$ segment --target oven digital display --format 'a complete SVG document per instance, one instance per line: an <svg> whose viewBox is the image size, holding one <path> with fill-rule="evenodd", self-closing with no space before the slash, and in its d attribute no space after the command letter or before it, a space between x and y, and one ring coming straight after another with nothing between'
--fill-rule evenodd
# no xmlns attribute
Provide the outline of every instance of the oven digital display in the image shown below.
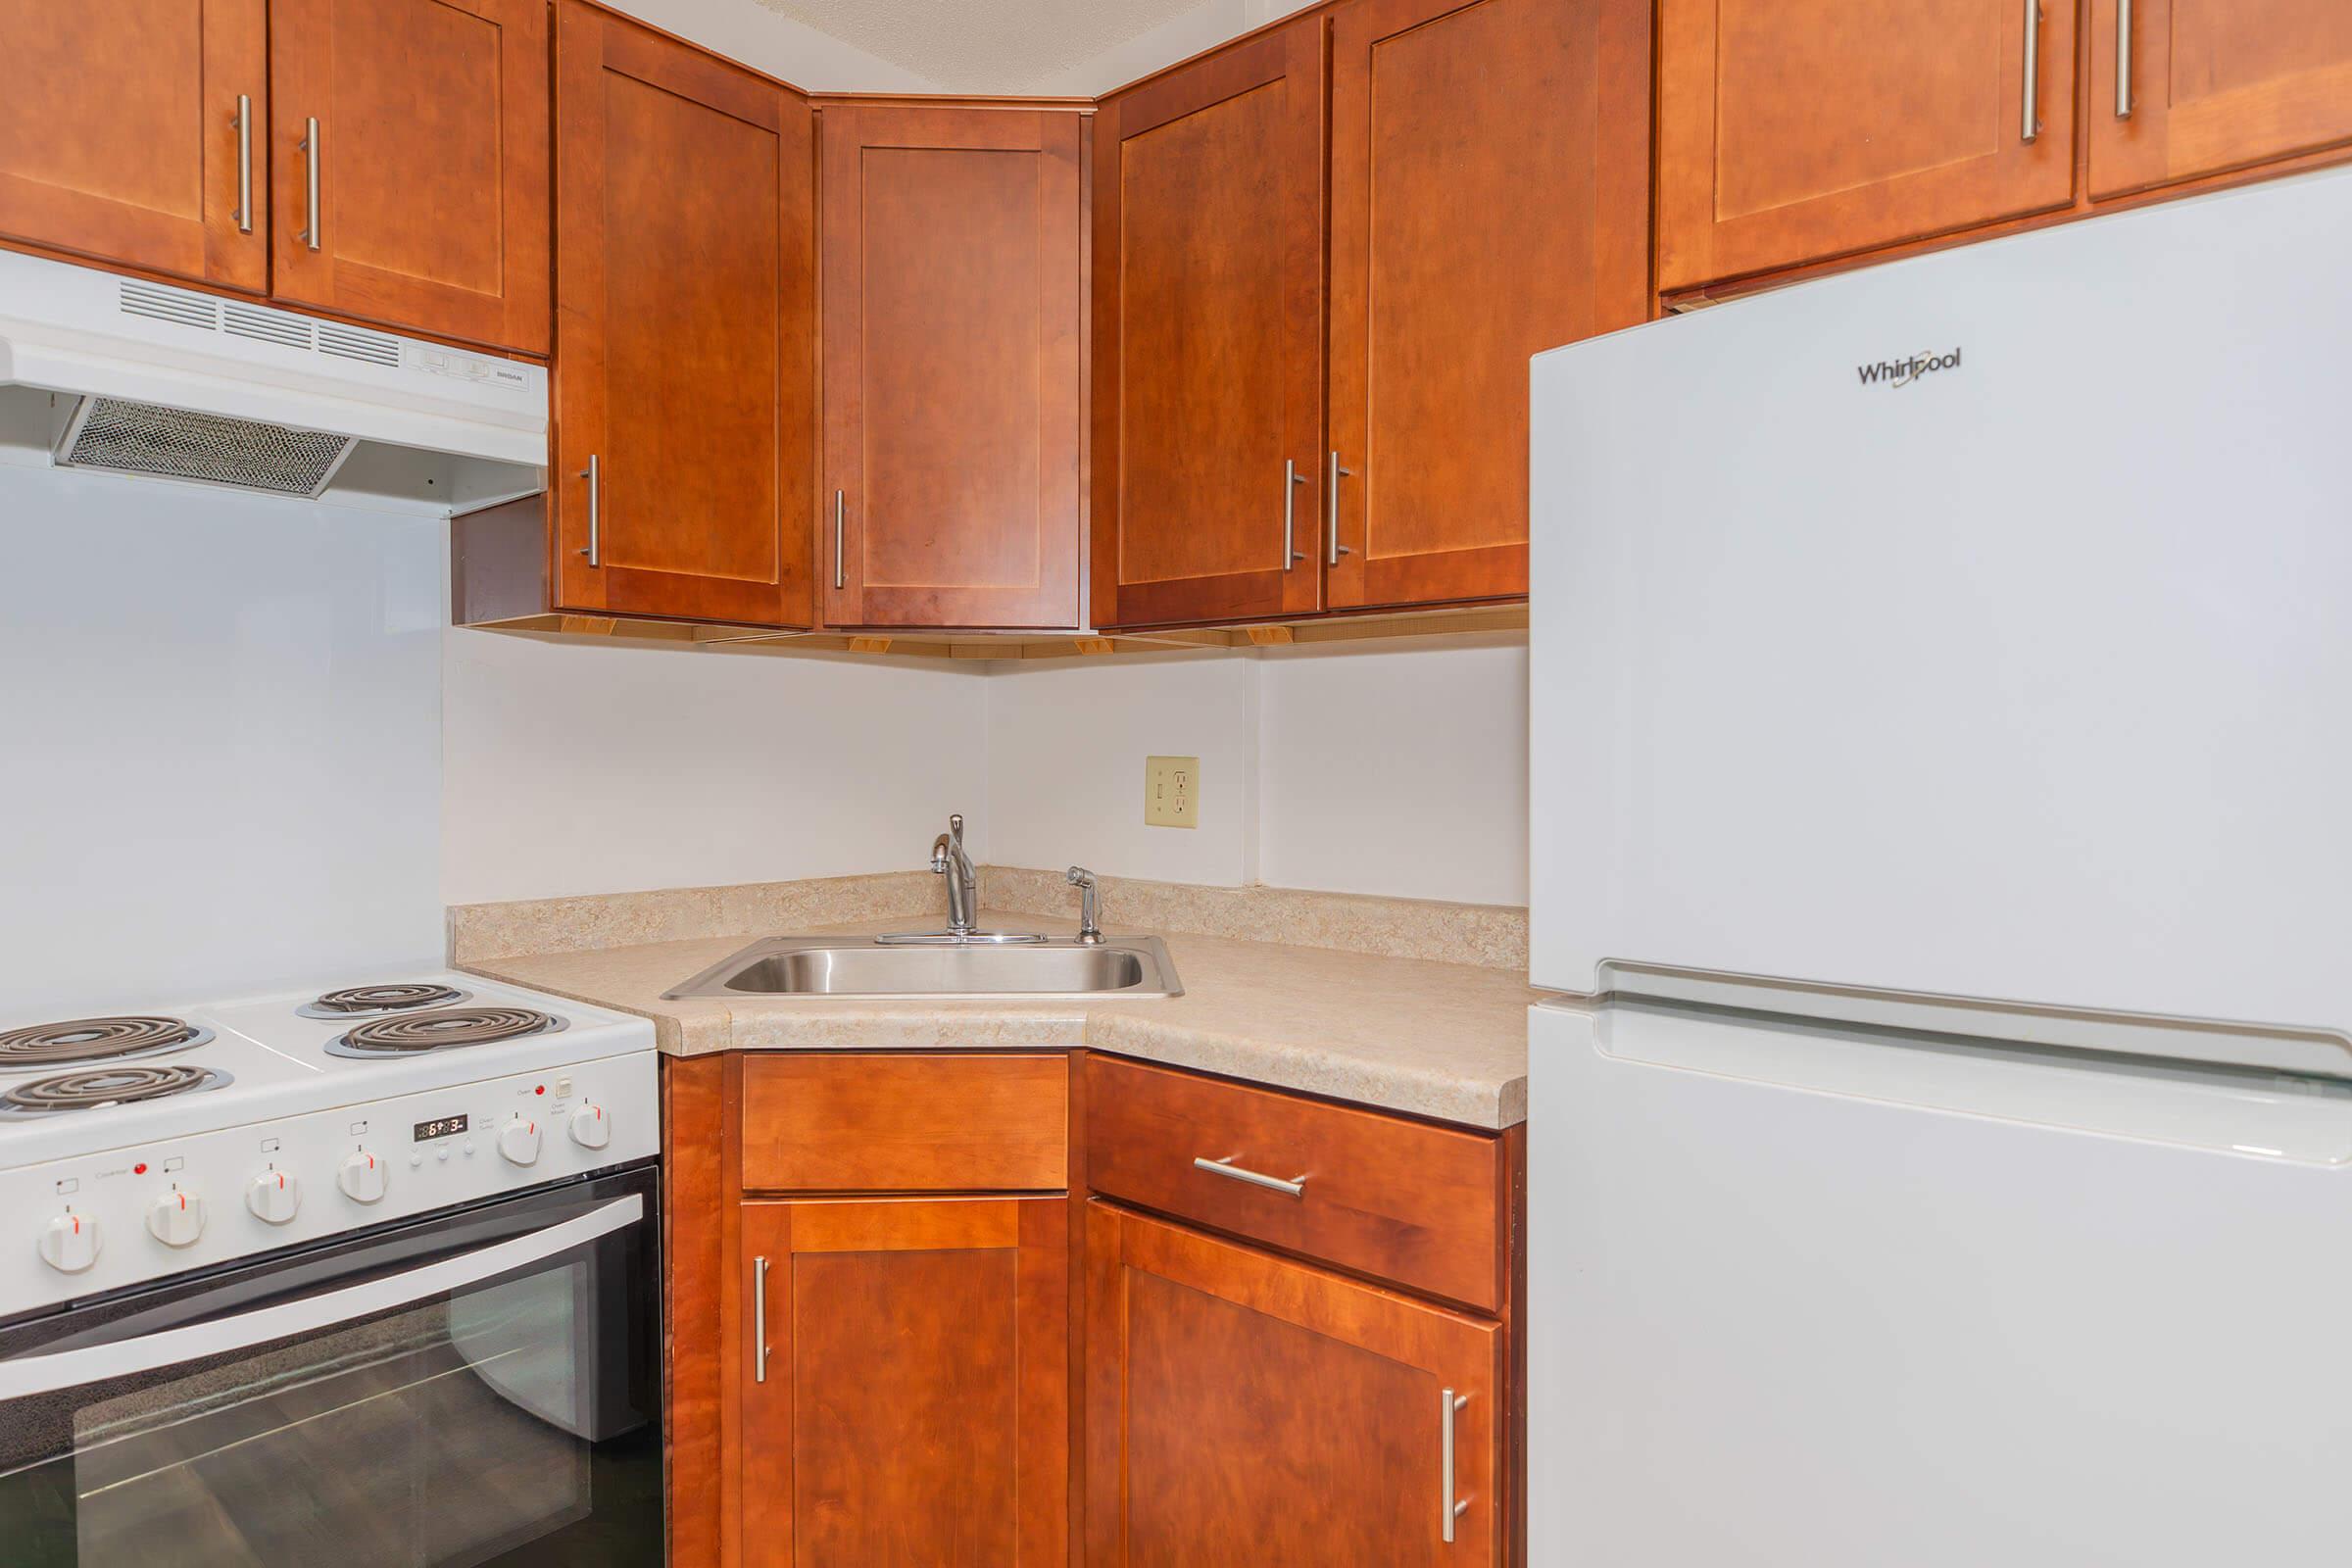
<svg viewBox="0 0 2352 1568"><path fill-rule="evenodd" d="M416 1123L413 1142L422 1142L465 1133L468 1128L468 1117L463 1114Z"/></svg>

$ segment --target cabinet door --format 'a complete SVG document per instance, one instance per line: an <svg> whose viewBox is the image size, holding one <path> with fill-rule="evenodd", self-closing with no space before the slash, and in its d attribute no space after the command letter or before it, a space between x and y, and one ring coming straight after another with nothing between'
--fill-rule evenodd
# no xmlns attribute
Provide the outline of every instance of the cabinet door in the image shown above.
<svg viewBox="0 0 2352 1568"><path fill-rule="evenodd" d="M0 39L6 45L11 81L0 95L0 235L108 261L258 292L268 285L268 231L260 211L269 173L265 0L0 0ZM250 147L250 165L240 164L240 145Z"/></svg>
<svg viewBox="0 0 2352 1568"><path fill-rule="evenodd" d="M1304 613L1322 608L1319 558L1325 23L1317 16L1178 70L1104 104L1097 117L1094 614L1105 626Z"/></svg>
<svg viewBox="0 0 2352 1568"><path fill-rule="evenodd" d="M1659 286L1666 291L1806 263L2063 205L2073 194L2075 11L2073 0L1661 0L1659 44ZM2035 124L2026 122L2029 83L2034 88Z"/></svg>
<svg viewBox="0 0 2352 1568"><path fill-rule="evenodd" d="M1069 627L1079 624L1082 281L1081 117L1071 113L932 108L836 108L821 114L823 294L825 618L832 625L870 626Z"/></svg>
<svg viewBox="0 0 2352 1568"><path fill-rule="evenodd" d="M2103 196L2316 150L2352 140L2352 7L2341 0L2091 0L2089 178L2092 195Z"/></svg>
<svg viewBox="0 0 2352 1568"><path fill-rule="evenodd" d="M809 572L814 446L812 126L807 100L790 89L584 4L567 0L558 9L556 473L559 605L570 610L806 627L813 610Z"/></svg>
<svg viewBox="0 0 2352 1568"><path fill-rule="evenodd" d="M1503 1337L1498 1327L1096 1201L1087 1209L1086 1560L1095 1568L1196 1568L1199 1564L1261 1562L1303 1568L1495 1563L1501 1556L1500 1396L1507 1386ZM1446 1492L1446 1422L1452 1422L1452 1491Z"/></svg>
<svg viewBox="0 0 2352 1568"><path fill-rule="evenodd" d="M1586 0L1362 0L1335 14L1332 56L1330 422L1326 482L1338 466L1336 516L1320 541L1334 609L1517 596L1527 593L1529 358L1535 353L1644 318L1646 213L1640 199L1603 215L1599 172L1607 157L1643 158L1636 102L1603 147L1600 6Z"/></svg>
<svg viewBox="0 0 2352 1568"><path fill-rule="evenodd" d="M750 1568L858 1568L887 1563L1036 1568L1067 1560L1068 1200L1054 1198L809 1200L745 1203L741 1211L744 1359L740 1373L741 1561Z"/></svg>
<svg viewBox="0 0 2352 1568"><path fill-rule="evenodd" d="M271 0L273 293L279 298L409 328L540 355L550 341L548 24L544 0ZM315 121L318 144L306 147Z"/></svg>

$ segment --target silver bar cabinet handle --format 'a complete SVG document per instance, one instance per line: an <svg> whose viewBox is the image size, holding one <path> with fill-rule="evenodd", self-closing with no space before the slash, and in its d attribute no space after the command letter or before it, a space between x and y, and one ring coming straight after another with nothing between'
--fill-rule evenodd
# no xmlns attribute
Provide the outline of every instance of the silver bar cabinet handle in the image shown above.
<svg viewBox="0 0 2352 1568"><path fill-rule="evenodd" d="M1339 453L1335 450L1329 453L1329 474L1327 500L1328 543L1327 564L1337 566L1341 556L1351 553L1351 549L1341 544L1339 538L1339 481L1342 477L1352 476L1354 470L1342 466Z"/></svg>
<svg viewBox="0 0 2352 1568"><path fill-rule="evenodd" d="M834 509L834 534L833 551L835 562L833 587L838 590L846 588L845 538L845 491L837 488Z"/></svg>
<svg viewBox="0 0 2352 1568"><path fill-rule="evenodd" d="M1233 1156L1217 1159L1197 1156L1194 1161L1195 1168L1296 1198L1303 1197L1304 1174L1294 1180L1287 1180L1241 1167L1233 1163Z"/></svg>
<svg viewBox="0 0 2352 1568"><path fill-rule="evenodd" d="M2132 76L2132 0L2117 0L2115 77L2116 81L2115 118L2130 119L2133 109Z"/></svg>
<svg viewBox="0 0 2352 1568"><path fill-rule="evenodd" d="M588 466L578 474L587 481L588 516L588 542L586 548L578 553L587 558L588 564L592 567L600 566L601 523L601 478L599 456L592 453L588 460Z"/></svg>
<svg viewBox="0 0 2352 1568"><path fill-rule="evenodd" d="M309 249L316 252L321 248L320 176L322 150L319 122L316 117L306 119L306 135L299 146L306 156L306 213L308 226L301 234Z"/></svg>
<svg viewBox="0 0 2352 1568"><path fill-rule="evenodd" d="M2033 143L2037 139L2042 123L2038 111L2039 37L2042 16L2042 0L2024 0L2024 30L2023 102L2021 135L2024 142Z"/></svg>
<svg viewBox="0 0 2352 1568"><path fill-rule="evenodd" d="M756 1358L755 1381L761 1384L765 1381L769 1348L765 1329L765 1290L769 1264L768 1259L762 1255L755 1258L755 1325Z"/></svg>
<svg viewBox="0 0 2352 1568"><path fill-rule="evenodd" d="M1442 1499L1441 1532L1442 1542L1450 1544L1456 1540L1456 1521L1470 1508L1469 1500L1456 1498L1456 1416L1468 1403L1468 1395L1458 1395L1450 1388L1442 1389Z"/></svg>
<svg viewBox="0 0 2352 1568"><path fill-rule="evenodd" d="M1307 559L1306 554L1295 550L1295 512L1297 487L1307 482L1307 477L1299 473L1295 460L1286 460L1286 482L1284 496L1284 571L1289 572L1297 562Z"/></svg>
<svg viewBox="0 0 2352 1568"><path fill-rule="evenodd" d="M252 101L250 95L240 94L237 100L238 198L236 215L239 232L250 234L253 229L252 146Z"/></svg>

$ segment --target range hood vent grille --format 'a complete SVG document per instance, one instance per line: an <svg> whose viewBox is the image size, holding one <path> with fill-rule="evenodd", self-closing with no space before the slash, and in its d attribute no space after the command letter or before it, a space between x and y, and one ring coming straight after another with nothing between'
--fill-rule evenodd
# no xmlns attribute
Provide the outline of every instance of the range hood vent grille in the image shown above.
<svg viewBox="0 0 2352 1568"><path fill-rule="evenodd" d="M85 397L59 444L55 460L63 466L221 484L303 497L318 496L357 442L355 438L107 397Z"/></svg>

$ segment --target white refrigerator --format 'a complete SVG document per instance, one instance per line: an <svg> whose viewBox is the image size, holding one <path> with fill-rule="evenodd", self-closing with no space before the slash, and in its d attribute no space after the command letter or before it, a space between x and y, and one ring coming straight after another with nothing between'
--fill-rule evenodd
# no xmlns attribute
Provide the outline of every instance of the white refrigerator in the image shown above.
<svg viewBox="0 0 2352 1568"><path fill-rule="evenodd" d="M2352 171L2169 204L1860 270L1545 353L1533 363L1532 980L1575 998L1532 1011L1529 1147L1531 1549L1538 1568L2159 1568L2352 1562Z"/></svg>

